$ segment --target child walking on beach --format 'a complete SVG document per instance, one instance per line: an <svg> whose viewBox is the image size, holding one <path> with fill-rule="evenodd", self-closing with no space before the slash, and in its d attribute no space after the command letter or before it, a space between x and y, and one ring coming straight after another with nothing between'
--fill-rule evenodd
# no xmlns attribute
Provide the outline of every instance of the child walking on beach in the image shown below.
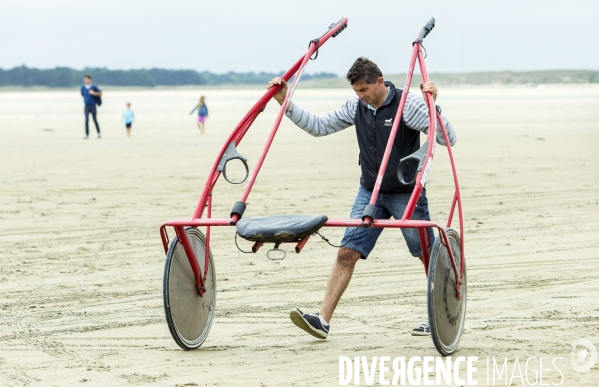
<svg viewBox="0 0 599 387"><path fill-rule="evenodd" d="M132 124L134 120L135 115L133 110L130 109L131 105L132 104L128 103L126 104L127 108L122 115L122 118L126 126L127 136L130 137L131 130Z"/></svg>
<svg viewBox="0 0 599 387"><path fill-rule="evenodd" d="M198 121L197 119L198 128L200 129L200 133L203 135L205 131L205 123L208 116L208 109L205 103L205 96L201 96L199 101L198 103L191 112L190 115L196 110L198 111Z"/></svg>

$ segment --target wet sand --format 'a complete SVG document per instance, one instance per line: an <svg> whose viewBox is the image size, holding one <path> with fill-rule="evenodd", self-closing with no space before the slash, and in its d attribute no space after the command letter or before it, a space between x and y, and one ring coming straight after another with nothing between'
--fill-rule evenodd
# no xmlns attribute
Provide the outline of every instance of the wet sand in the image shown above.
<svg viewBox="0 0 599 387"><path fill-rule="evenodd" d="M213 251L217 276L216 316L209 336L200 350L185 352L173 342L164 318L162 292L164 254L157 229L164 220L191 217L208 171L227 135L263 90L107 90L98 115L104 138L83 140L83 106L77 91L0 91L0 386L156 385L161 386L270 386L339 385L339 356L405 356L437 356L432 340L408 334L426 316L425 277L420 263L410 256L399 231L385 230L369 259L358 263L354 277L333 318L329 339L320 342L294 327L287 316L291 307L318 310L336 250L313 237L299 256L290 252L283 262L268 261L264 249L253 255L241 254L234 245L234 228L213 228ZM571 342L584 337L599 347L599 136L599 86L541 86L534 88L518 86L443 87L438 102L457 130L458 141L454 149L463 194L468 275L468 308L464 334L455 356L478 356L478 385L486 385L486 357L500 358L563 357L555 362L563 374L563 386L599 385L599 364L586 373L574 372L570 363ZM348 216L358 185L358 151L353 128L326 138L312 138L285 120L248 201L246 216L291 213L323 213L334 219ZM444 223L453 192L445 149L439 146L427 187L432 219ZM334 109L351 96L351 90L297 90L295 102L318 113ZM239 148L253 167L276 112L275 103L270 103ZM214 216L225 217L244 188L220 180L214 194ZM200 136L193 116L187 116L200 94L206 94L210 115L205 136ZM129 100L138 117L129 139L119 118ZM333 241L338 243L342 229L322 230ZM560 375L553 369L543 383L560 383Z"/></svg>

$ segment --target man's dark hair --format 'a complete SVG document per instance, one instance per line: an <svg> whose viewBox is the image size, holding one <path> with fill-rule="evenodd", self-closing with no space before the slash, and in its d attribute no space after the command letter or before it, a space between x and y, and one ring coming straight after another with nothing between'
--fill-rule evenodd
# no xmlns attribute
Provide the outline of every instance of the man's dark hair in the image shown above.
<svg viewBox="0 0 599 387"><path fill-rule="evenodd" d="M87 78L91 80L92 78L92 76L88 74L86 74L85 73L84 78Z"/></svg>
<svg viewBox="0 0 599 387"><path fill-rule="evenodd" d="M359 57L354 63L349 70L347 74L346 78L350 83L351 85L358 84L364 82L371 84L375 84L378 78L383 76L379 68L375 63L368 59L364 57Z"/></svg>

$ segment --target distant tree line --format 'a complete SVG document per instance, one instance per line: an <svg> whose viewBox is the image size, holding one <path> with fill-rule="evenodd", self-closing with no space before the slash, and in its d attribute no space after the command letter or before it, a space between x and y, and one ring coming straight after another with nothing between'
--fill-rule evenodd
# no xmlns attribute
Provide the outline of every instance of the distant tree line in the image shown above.
<svg viewBox="0 0 599 387"><path fill-rule="evenodd" d="M519 72L513 71L484 72L468 73L440 73L434 74L436 83L443 84L569 84L592 83L599 83L599 71L589 70L545 70L543 71L523 71ZM433 74L430 74L432 80Z"/></svg>
<svg viewBox="0 0 599 387"><path fill-rule="evenodd" d="M100 85L117 86L143 86L147 87L164 86L206 85L210 86L227 85L264 85L275 76L279 76L283 73L255 72L236 73L232 72L221 74L191 70L173 70L156 68L132 70L111 70L104 68L88 68L77 70L66 67L59 67L52 69L41 69L29 68L23 65L9 70L0 69L0 86L17 86L74 87L80 85L84 74L91 74L94 82ZM464 73L433 73L428 75L438 84L550 84L573 83L599 83L599 71L589 70L548 70L517 72L511 71ZM322 72L313 74L304 74L301 79L308 82L303 87L347 87L347 81L333 73ZM387 74L385 78L394 81L398 85L402 85L405 80L405 74ZM414 82L420 82L419 74L414 74Z"/></svg>
<svg viewBox="0 0 599 387"><path fill-rule="evenodd" d="M52 69L43 69L29 68L24 65L6 70L0 68L0 86L21 86L74 87L82 84L82 78L84 74L90 74L93 78L94 83L101 85L122 86L144 86L148 87L157 86L210 85L243 84L265 84L271 79L284 73L250 72L241 73L233 72L218 74L205 71L201 72L193 70L174 70L154 68L150 69L126 70L111 70L104 68L86 68L81 71L66 67L59 67ZM336 78L337 74L321 72L313 74L304 74L301 80L313 80L327 78Z"/></svg>
<svg viewBox="0 0 599 387"><path fill-rule="evenodd" d="M527 84L533 86L539 84L580 84L599 83L599 71L593 70L545 70L541 71L524 71L520 72L510 71L482 72L460 73L429 73L429 78L437 85L482 85L499 84L506 85L515 84ZM347 81L343 78L332 78L313 80L305 83L302 87L327 88L332 88L347 87ZM394 82L396 86L401 87L404 83L406 78L406 74L385 74L385 79ZM412 86L421 83L421 79L420 74L415 73L413 77Z"/></svg>

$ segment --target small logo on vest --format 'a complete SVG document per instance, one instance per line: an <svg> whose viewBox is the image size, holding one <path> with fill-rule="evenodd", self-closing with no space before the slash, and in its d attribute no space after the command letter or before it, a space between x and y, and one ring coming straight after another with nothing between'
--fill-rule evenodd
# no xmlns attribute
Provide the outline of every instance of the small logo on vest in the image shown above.
<svg viewBox="0 0 599 387"><path fill-rule="evenodd" d="M392 118L384 120L384 126L392 126L392 121L393 119Z"/></svg>

